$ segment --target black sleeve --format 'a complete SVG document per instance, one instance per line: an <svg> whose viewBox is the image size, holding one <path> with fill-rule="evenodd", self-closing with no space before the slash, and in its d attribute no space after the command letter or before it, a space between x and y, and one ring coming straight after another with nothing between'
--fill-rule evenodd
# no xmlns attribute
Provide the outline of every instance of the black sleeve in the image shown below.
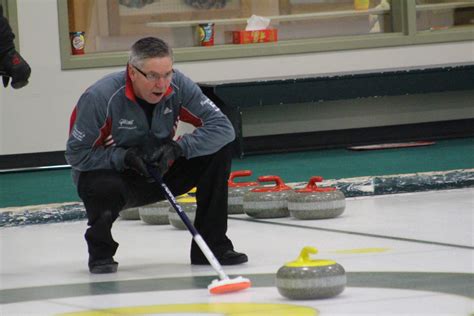
<svg viewBox="0 0 474 316"><path fill-rule="evenodd" d="M0 56L2 55L6 52L14 48L14 44L13 39L14 41L15 36L9 24L8 20L4 17L3 12L3 8L1 4L0 7Z"/></svg>

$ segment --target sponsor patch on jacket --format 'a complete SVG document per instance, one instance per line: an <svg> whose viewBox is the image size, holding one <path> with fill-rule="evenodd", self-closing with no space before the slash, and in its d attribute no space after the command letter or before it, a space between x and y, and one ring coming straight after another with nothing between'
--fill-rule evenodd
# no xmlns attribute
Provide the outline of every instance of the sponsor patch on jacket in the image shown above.
<svg viewBox="0 0 474 316"><path fill-rule="evenodd" d="M219 112L220 110L210 99L206 97L207 98L202 99L200 103L203 106L207 104L215 110L213 111Z"/></svg>
<svg viewBox="0 0 474 316"><path fill-rule="evenodd" d="M137 126L134 121L135 120L120 119L118 123L119 123L119 125L118 129L136 129L137 127Z"/></svg>
<svg viewBox="0 0 474 316"><path fill-rule="evenodd" d="M72 131L71 134L73 137L79 141L82 141L84 138L85 137L85 133L77 129L77 127L75 126Z"/></svg>

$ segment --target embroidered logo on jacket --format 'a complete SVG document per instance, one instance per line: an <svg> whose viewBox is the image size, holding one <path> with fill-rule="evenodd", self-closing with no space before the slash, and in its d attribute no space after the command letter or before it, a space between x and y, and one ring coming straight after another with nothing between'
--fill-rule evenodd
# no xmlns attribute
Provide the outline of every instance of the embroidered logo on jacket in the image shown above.
<svg viewBox="0 0 474 316"><path fill-rule="evenodd" d="M71 135L77 140L81 142L84 138L85 137L85 133L79 130L78 130L76 126L74 126L73 131L72 129Z"/></svg>
<svg viewBox="0 0 474 316"><path fill-rule="evenodd" d="M200 104L203 106L207 104L212 108L215 110L213 111L219 112L220 110L209 98L205 98L201 100Z"/></svg>
<svg viewBox="0 0 474 316"><path fill-rule="evenodd" d="M164 110L163 114L165 115L173 112L170 108L166 107Z"/></svg>
<svg viewBox="0 0 474 316"><path fill-rule="evenodd" d="M118 129L136 129L137 127L134 122L134 120L120 119L118 123L119 123L119 125Z"/></svg>

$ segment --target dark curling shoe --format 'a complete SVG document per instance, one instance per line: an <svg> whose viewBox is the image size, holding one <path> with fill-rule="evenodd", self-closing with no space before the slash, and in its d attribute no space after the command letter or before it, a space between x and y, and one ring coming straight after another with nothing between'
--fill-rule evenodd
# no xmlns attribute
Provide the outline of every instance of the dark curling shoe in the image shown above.
<svg viewBox="0 0 474 316"><path fill-rule="evenodd" d="M248 258L246 254L237 252L233 250L228 250L219 255L216 255L216 259L218 260L221 265L235 265L244 263L248 261ZM191 263L194 265L209 265L209 263L207 259L203 256L204 257L194 258L191 259Z"/></svg>
<svg viewBox="0 0 474 316"><path fill-rule="evenodd" d="M89 269L90 273L95 274L99 274L114 273L117 271L118 267L118 262L114 261L112 257L107 259L103 259L90 261L89 264Z"/></svg>

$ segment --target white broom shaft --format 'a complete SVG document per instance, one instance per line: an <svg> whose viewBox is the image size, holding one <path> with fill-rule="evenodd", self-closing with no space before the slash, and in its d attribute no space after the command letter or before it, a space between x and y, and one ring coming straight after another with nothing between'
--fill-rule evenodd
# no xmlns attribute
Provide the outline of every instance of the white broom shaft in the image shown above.
<svg viewBox="0 0 474 316"><path fill-rule="evenodd" d="M197 234L193 236L194 241L195 241L211 265L214 269L219 275L219 278L222 280L228 279L228 277L223 270L222 266L220 264L213 254L212 252L200 234Z"/></svg>
<svg viewBox="0 0 474 316"><path fill-rule="evenodd" d="M161 181L160 184L165 192L166 197L180 217L183 222L187 227L193 238L211 265L218 274L221 280L228 279L227 275L224 272L222 267L202 237L198 232L189 219L186 214L176 200L169 189L163 181Z"/></svg>
<svg viewBox="0 0 474 316"><path fill-rule="evenodd" d="M155 169L149 166L147 166L148 171L152 176L159 184L163 190L165 196L182 220L186 226L193 237L194 240L197 244L211 265L218 274L221 280L229 279L225 273L222 267L202 237L195 228L190 221L186 214L181 207L177 202L174 196Z"/></svg>

